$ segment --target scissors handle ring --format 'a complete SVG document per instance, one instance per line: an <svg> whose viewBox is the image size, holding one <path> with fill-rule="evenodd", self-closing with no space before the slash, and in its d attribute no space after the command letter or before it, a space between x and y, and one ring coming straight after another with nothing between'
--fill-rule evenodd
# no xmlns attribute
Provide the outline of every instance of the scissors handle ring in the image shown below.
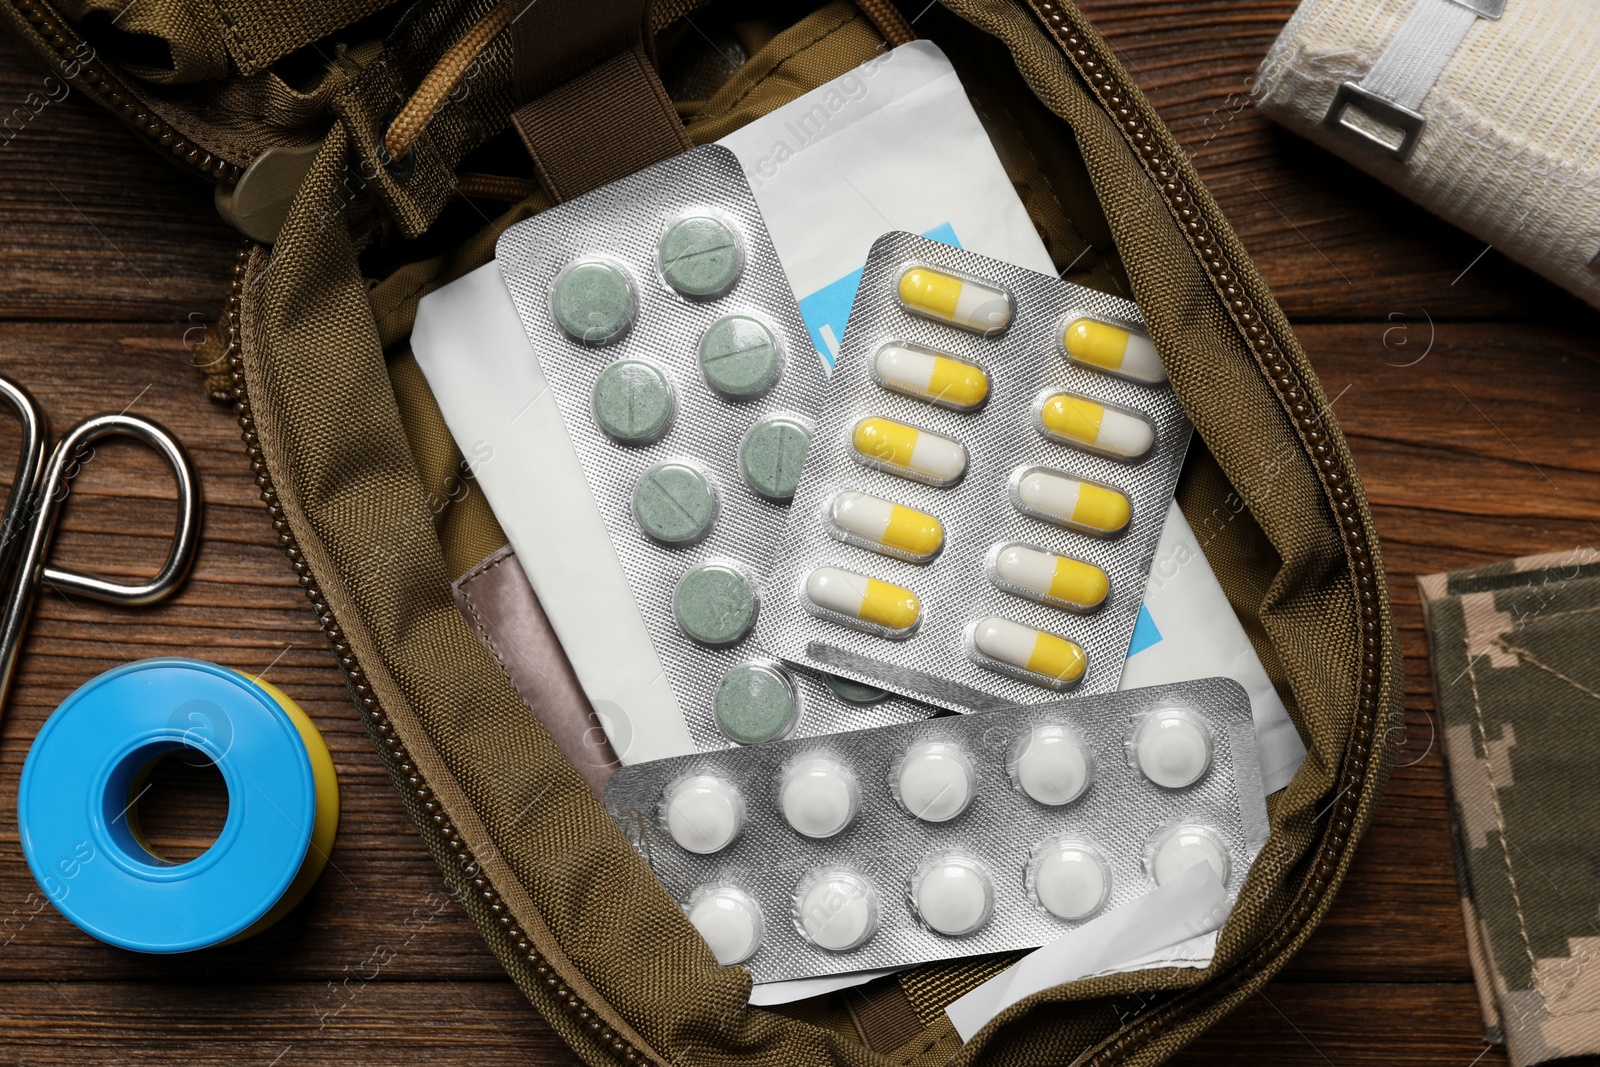
<svg viewBox="0 0 1600 1067"><path fill-rule="evenodd" d="M73 591L92 599L130 606L146 605L165 598L178 588L191 569L199 539L201 502L194 467L184 448L168 431L151 421L124 414L100 415L78 424L58 442L41 468L34 465L30 481L30 450L38 440L42 446L43 417L27 392L0 374L0 396L16 407L24 425L24 448L17 481L5 513L4 539L0 548L0 574L0 709L4 706L36 588L42 580L61 592ZM131 437L153 448L170 466L178 488L178 516L168 560L154 577L141 583L122 583L44 565L54 526L69 483L85 450L95 442L113 436Z"/></svg>
<svg viewBox="0 0 1600 1067"><path fill-rule="evenodd" d="M48 462L40 488L44 523L52 524L66 484L72 476L72 466L89 445L112 436L130 437L145 443L165 459L175 479L178 493L178 515L169 555L161 570L152 578L136 584L121 583L50 566L42 568L42 581L59 590L78 593L95 600L128 606L143 606L159 601L172 593L184 580L192 566L199 538L201 505L196 475L188 454L179 441L157 423L121 413L92 417L74 427L58 442Z"/></svg>

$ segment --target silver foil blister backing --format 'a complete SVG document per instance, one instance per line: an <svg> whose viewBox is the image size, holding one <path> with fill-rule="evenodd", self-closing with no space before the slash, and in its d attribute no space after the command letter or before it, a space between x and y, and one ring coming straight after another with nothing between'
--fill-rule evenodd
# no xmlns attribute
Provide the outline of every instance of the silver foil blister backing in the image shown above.
<svg viewBox="0 0 1600 1067"><path fill-rule="evenodd" d="M1193 429L1169 385L1141 385L1074 362L1062 352L1061 331L1071 318L1086 316L1137 328L1142 320L1133 303L910 234L881 236L868 258L781 547L767 583L770 597L757 628L761 645L784 660L862 680L953 710L970 711L1059 700L1061 692L975 664L968 654L967 627L976 618L996 616L1075 641L1086 652L1087 671L1069 693L1083 695L1116 689L1143 596L1148 573ZM910 637L894 639L856 630L808 610L802 593L806 575L819 566L838 567L907 588L922 600L922 620ZM890 558L831 536L826 510L835 493L862 491L929 513L945 527L945 547L929 564ZM1014 542L1096 564L1109 575L1110 593L1097 611L1080 613L1033 601L999 587L988 578L985 564L994 545ZM1122 533L1107 539L1027 516L1013 504L1011 485L1016 472L1036 465L1117 488L1129 498L1133 517ZM1155 445L1137 462L1116 460L1051 440L1037 429L1036 403L1044 389L1074 392L1107 406L1140 413L1154 425ZM850 439L856 422L876 414L953 439L967 447L968 467L960 481L945 489L869 467L858 458ZM907 311L897 298L898 277L914 264L983 281L1010 293L1014 309L1010 327L996 337L980 336ZM871 370L878 350L890 342L908 343L978 365L990 376L990 396L976 412L952 410L882 388Z"/></svg>
<svg viewBox="0 0 1600 1067"><path fill-rule="evenodd" d="M698 148L548 210L507 230L496 246L499 265L645 623L697 748L708 750L733 744L717 727L712 710L716 686L728 669L764 660L752 633L729 647L708 647L686 636L675 619L674 592L684 574L705 563L732 564L749 574L763 577L786 522L788 506L767 500L747 487L740 470L739 447L751 426L774 415L790 415L813 427L828 375L808 336L785 274L736 157L719 146ZM656 249L669 223L692 213L708 213L728 223L738 234L744 256L741 276L728 292L712 299L690 300L673 289L661 275ZM635 317L627 332L612 342L594 346L574 340L558 325L551 307L551 287L562 270L576 261L597 259L619 265L634 285ZM783 369L776 383L760 397L742 402L728 400L708 387L698 363L698 341L711 325L729 314L748 314L768 324L779 340ZM677 408L666 434L644 447L620 445L600 428L593 410L593 393L598 376L615 360L646 359L667 372ZM632 494L641 473L667 461L684 461L704 472L716 489L717 515L707 535L691 545L670 547L647 536L633 515ZM792 736L807 736L924 718L931 709L894 695L871 705L844 702L810 672L789 669L801 710ZM758 612L766 611L770 597L763 587Z"/></svg>
<svg viewBox="0 0 1600 1067"><path fill-rule="evenodd" d="M676 900L686 905L700 886L720 882L737 886L757 900L765 919L762 944L745 963L758 983L905 965L1037 947L1079 924L1050 916L1028 893L1026 873L1034 845L1063 835L1092 844L1106 862L1112 881L1100 915L1154 889L1145 854L1153 839L1177 825L1207 827L1227 848L1229 897L1236 895L1268 833L1248 695L1230 678L1212 678L1035 705L669 759L620 768L607 784L606 807ZM925 857L945 850L972 854L994 878L994 912L982 930L958 938L936 934L917 919L908 899L908 881ZM872 883L878 896L879 927L861 947L840 953L821 949L804 936L792 914L795 889L813 870L836 865L853 869ZM860 809L851 824L834 836L816 841L792 830L778 807L777 783L786 764L817 753L850 766L860 785ZM945 823L924 822L909 815L893 797L893 770L905 749L928 741L960 746L976 770L976 795L963 812ZM1164 789L1144 777L1128 758L1126 743L1143 717L1170 708L1185 709L1206 723L1212 734L1212 762L1205 776L1187 789ZM696 855L676 845L660 822L665 790L689 775L715 775L739 787L746 811L740 834L719 853ZM1045 725L1063 725L1075 732L1091 755L1094 777L1078 799L1057 808L1038 803L1015 786L1006 765L1018 739Z"/></svg>

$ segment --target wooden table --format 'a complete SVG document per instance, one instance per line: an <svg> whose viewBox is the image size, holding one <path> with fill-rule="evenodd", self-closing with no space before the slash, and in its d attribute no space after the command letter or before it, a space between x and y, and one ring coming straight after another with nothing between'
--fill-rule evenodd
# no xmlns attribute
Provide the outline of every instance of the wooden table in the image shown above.
<svg viewBox="0 0 1600 1067"><path fill-rule="evenodd" d="M10 1062L302 1064L410 1063L495 1065L575 1062L504 976L440 881L381 770L257 499L230 411L205 401L185 357L184 332L217 316L238 238L215 217L209 190L180 176L78 94L38 112L0 150L0 366L33 389L57 427L123 406L163 422L186 441L200 468L206 500L205 540L193 578L174 601L138 612L42 596L0 735L0 1059ZM1090 0L1085 5L1186 146L1296 325L1331 397L1374 505L1407 658L1407 742L1399 769L1329 919L1282 976L1179 1059L1184 1064L1502 1064L1504 1053L1485 1044L1463 939L1414 575L1593 542L1600 517L1600 316L1328 155L1267 124L1245 102L1253 68L1294 7L1290 0L1195 0L1167 4ZM192 654L265 676L297 696L320 725L337 761L345 813L331 866L309 900L276 928L243 945L175 958L138 957L91 941L45 905L23 863L13 817L18 775L31 738L46 715L83 680L130 659ZM74 487L54 558L125 576L157 566L170 528L170 487L154 460L134 448L102 447ZM0 113L20 105L43 77L9 42L0 46ZM179 803L160 814L167 840L201 839L218 824L213 805ZM9 473L15 432L7 429L3 465Z"/></svg>

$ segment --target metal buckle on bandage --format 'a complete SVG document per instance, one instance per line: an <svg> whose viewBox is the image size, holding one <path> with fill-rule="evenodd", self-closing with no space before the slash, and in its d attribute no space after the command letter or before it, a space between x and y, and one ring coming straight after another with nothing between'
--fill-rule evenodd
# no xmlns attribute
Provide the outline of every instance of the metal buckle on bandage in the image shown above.
<svg viewBox="0 0 1600 1067"><path fill-rule="evenodd" d="M1323 121L1327 125L1361 141L1403 163L1412 152L1426 123L1424 115L1395 104L1353 82L1347 81L1341 84ZM1369 129L1346 120L1346 111L1353 106L1383 125L1401 131L1402 135L1398 143L1390 141Z"/></svg>
<svg viewBox="0 0 1600 1067"><path fill-rule="evenodd" d="M1427 123L1419 108L1478 18L1496 20L1502 16L1506 0L1415 0L1393 36L1359 83L1347 81L1339 86L1323 123L1399 162L1406 162L1416 146ZM1364 123L1348 113L1353 108L1367 119ZM1385 133L1398 131L1398 141Z"/></svg>

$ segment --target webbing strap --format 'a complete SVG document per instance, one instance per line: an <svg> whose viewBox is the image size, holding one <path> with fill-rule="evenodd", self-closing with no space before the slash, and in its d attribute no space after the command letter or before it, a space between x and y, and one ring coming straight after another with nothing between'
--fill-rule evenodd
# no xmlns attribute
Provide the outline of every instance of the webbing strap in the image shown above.
<svg viewBox="0 0 1600 1067"><path fill-rule="evenodd" d="M637 45L522 106L513 115L514 122L533 160L541 183L556 201L566 200L651 165L691 147L682 124L641 44Z"/></svg>

